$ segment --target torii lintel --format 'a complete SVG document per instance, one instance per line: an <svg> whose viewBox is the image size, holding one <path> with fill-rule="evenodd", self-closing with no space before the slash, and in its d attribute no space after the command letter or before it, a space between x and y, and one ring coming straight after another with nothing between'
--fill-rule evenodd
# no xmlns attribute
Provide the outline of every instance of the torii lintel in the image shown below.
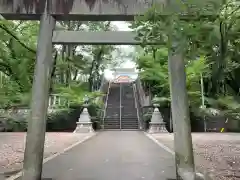
<svg viewBox="0 0 240 180"><path fill-rule="evenodd" d="M214 10L221 4L221 0L187 0L183 1L177 0L0 0L0 13L5 19L14 20L39 20L45 9L54 17L58 20L69 20L92 21L132 21L136 15L142 15L150 8L155 4L162 8L163 16L173 12L190 16L191 12L194 13L201 11L203 15L214 15Z"/></svg>

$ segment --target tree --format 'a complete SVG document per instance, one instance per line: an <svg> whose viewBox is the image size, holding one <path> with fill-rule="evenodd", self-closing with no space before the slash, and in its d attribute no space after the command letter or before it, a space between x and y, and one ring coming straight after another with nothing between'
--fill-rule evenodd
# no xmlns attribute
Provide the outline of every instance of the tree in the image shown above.
<svg viewBox="0 0 240 180"><path fill-rule="evenodd" d="M239 80L236 78L239 72L239 31L240 25L239 21L240 5L234 0L224 2L221 7L213 10L218 13L215 17L198 18L197 14L193 19L181 19L177 16L173 15L169 17L159 15L162 13L157 6L147 12L144 17L139 17L131 26L136 30L138 34L137 38L143 42L141 52L138 53L137 65L141 72L140 77L147 87L151 86L152 93L164 98L165 100L169 99L168 75L167 62L167 52L170 47L169 40L169 27L171 24L173 31L173 35L184 49L187 78L187 87L190 100L190 104L193 109L198 109L201 103L200 98L200 75L203 74L204 82L204 95L207 97L206 102L207 106L221 109L224 113L232 110L236 113L236 104L238 104L239 87ZM146 46L145 41L151 41L158 42L159 46ZM227 103L232 102L232 106L223 105L222 99L228 99Z"/></svg>
<svg viewBox="0 0 240 180"><path fill-rule="evenodd" d="M1 39L0 44L0 60L1 86L1 104L3 107L23 104L28 105L30 98L32 84L36 52L36 43L38 32L39 23L32 21L0 21L0 28ZM54 47L53 58L54 62L54 66L51 73L52 81L50 91L52 93L61 95L67 92L77 92L72 89L80 88L84 91L78 91L85 94L89 91L94 91L99 88L101 80L101 73L112 61L112 51L114 50L112 46L75 46L71 45L63 46L59 45ZM112 28L111 23L109 22L82 22L73 21L69 22L57 22L57 29L74 30L83 30L87 31L108 30ZM90 80L82 83L81 77L86 77Z"/></svg>

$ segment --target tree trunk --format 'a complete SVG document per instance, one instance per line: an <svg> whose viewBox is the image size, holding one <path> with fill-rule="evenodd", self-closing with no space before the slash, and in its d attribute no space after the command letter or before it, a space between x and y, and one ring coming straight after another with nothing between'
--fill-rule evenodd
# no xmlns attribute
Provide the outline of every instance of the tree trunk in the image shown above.
<svg viewBox="0 0 240 180"><path fill-rule="evenodd" d="M89 72L89 80L88 78L89 82L89 90L91 93L92 89L93 81L93 76L95 63L95 59L94 59L91 64L91 66Z"/></svg>
<svg viewBox="0 0 240 180"><path fill-rule="evenodd" d="M75 70L73 78L73 81L76 81L77 80L78 70Z"/></svg>
<svg viewBox="0 0 240 180"><path fill-rule="evenodd" d="M53 65L51 73L51 78L50 87L49 94L51 94L53 92L54 78L55 73L56 69L57 55L58 55L56 50L55 55L53 61Z"/></svg>
<svg viewBox="0 0 240 180"><path fill-rule="evenodd" d="M59 68L60 74L60 83L63 84L64 84L64 71L62 67ZM64 63L65 58L65 54L66 48L63 44L61 54L62 60Z"/></svg>

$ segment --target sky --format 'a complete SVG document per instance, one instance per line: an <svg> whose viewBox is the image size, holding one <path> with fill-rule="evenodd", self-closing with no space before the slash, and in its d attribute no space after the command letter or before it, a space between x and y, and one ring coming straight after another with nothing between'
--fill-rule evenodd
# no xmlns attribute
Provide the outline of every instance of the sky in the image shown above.
<svg viewBox="0 0 240 180"><path fill-rule="evenodd" d="M131 31L133 30L128 27L130 25L126 22L122 21L115 21L111 23L113 24L113 25L117 27L118 31ZM120 68L135 68L135 63L130 60L126 59L126 61L123 61L125 62L121 64ZM135 50L134 47L126 45L122 45L120 46L121 50L121 51L132 52L136 51ZM106 69L104 72L104 74L106 78L106 79L111 80L109 79L113 79L113 73L110 69Z"/></svg>
<svg viewBox="0 0 240 180"><path fill-rule="evenodd" d="M124 21L114 21L111 23L117 27L119 31L130 31L133 30L128 27L130 25L126 22Z"/></svg>
<svg viewBox="0 0 240 180"><path fill-rule="evenodd" d="M128 27L130 25L127 22L123 21L115 21L111 23L116 26L119 32L120 31L132 31L132 29ZM122 64L122 66L131 68L135 67L134 63L130 61L127 60L126 62ZM126 45L122 45L121 48L124 51L134 51L134 47Z"/></svg>

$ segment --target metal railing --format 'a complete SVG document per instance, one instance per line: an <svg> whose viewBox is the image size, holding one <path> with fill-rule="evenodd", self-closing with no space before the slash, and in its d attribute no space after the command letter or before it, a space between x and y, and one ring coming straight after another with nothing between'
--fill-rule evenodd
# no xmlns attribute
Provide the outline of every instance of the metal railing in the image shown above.
<svg viewBox="0 0 240 180"><path fill-rule="evenodd" d="M104 123L106 115L106 113L108 102L109 93L111 84L110 80L108 83L108 87L107 94L105 99L105 103L103 116L102 123L102 129L104 129Z"/></svg>
<svg viewBox="0 0 240 180"><path fill-rule="evenodd" d="M141 117L140 118L140 113L142 117L143 114L141 113L140 112L140 108L141 108L139 103L138 102L138 98L137 93L136 84L133 84L133 90L135 102L135 107L137 111L137 116L139 125L139 129L142 130L143 128L143 121Z"/></svg>
<svg viewBox="0 0 240 180"><path fill-rule="evenodd" d="M120 131L122 128L122 85L120 82Z"/></svg>
<svg viewBox="0 0 240 180"><path fill-rule="evenodd" d="M141 105L141 107L148 106L152 103L150 103L151 97L151 96L150 92L148 96L147 96L144 90L140 79L138 77L135 82L136 82L136 87L138 94L139 97L139 101Z"/></svg>
<svg viewBox="0 0 240 180"><path fill-rule="evenodd" d="M143 129L146 130L147 127L145 127L144 115L145 113L149 113L149 109L152 113L153 111L153 109L151 103L151 96L150 92L149 95L146 95L145 91L142 85L142 83L140 79L141 78L137 78L135 82L136 94L138 109L139 113L140 121L142 124Z"/></svg>
<svg viewBox="0 0 240 180"><path fill-rule="evenodd" d="M57 94L50 94L49 97L49 103L48 108L58 108L60 106L69 107L69 100L64 96Z"/></svg>
<svg viewBox="0 0 240 180"><path fill-rule="evenodd" d="M105 75L102 75L101 80L100 86L98 88L99 91L102 91L104 86L106 82L108 82L104 76Z"/></svg>

